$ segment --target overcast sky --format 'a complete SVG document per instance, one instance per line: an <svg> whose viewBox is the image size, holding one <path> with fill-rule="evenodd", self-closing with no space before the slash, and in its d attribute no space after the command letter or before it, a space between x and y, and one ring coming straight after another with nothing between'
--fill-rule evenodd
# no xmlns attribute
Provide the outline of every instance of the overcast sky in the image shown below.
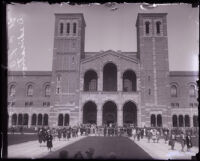
<svg viewBox="0 0 200 161"><path fill-rule="evenodd" d="M52 64L54 32L55 20L54 13L83 13L86 22L85 45L85 51L95 51L106 50L137 51L136 30L135 24L138 13L151 13L155 12L168 13L167 17L168 37L169 67L171 71L177 70L184 71L198 70L199 38L199 8L193 8L188 4L159 5L157 8L146 10L140 7L142 4L117 4L115 7L119 8L113 11L104 5L79 5L71 6L67 4L60 4L50 5L47 3L30 3L25 5L20 4L10 5L7 6L8 21L8 33L9 43L8 58L9 70L49 71L52 70Z"/></svg>

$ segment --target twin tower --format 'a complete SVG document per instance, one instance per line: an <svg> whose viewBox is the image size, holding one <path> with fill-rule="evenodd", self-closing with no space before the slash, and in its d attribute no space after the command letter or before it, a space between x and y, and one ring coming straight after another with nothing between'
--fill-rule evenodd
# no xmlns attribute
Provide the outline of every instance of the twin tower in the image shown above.
<svg viewBox="0 0 200 161"><path fill-rule="evenodd" d="M55 14L55 29L54 38L53 59L51 88L51 95L53 108L50 111L50 124L56 126L59 121L59 115L69 114L70 125L81 123L88 123L92 122L101 125L110 121L118 124L119 125L123 125L126 120L130 120L126 123L133 123L138 126L151 126L151 114L159 115L162 126L171 126L171 116L169 102L169 72L168 49L167 26L167 13L139 13L136 22L136 26L137 36L137 52L121 52L117 51L93 52L89 53L84 51L85 37L85 29L86 25L83 14L77 13L72 13L70 14ZM108 62L113 63L116 67L116 79L117 89L112 91L104 91L104 65ZM130 70L134 71L136 78L136 91L124 91L123 88L125 81L123 71ZM90 91L84 91L84 85L86 80L85 75L87 71L86 68L89 70L93 70L97 73L96 84L96 90ZM128 100L129 101L133 102L136 109L132 111L133 115L124 114L124 107ZM116 107L116 111L109 110L105 111L104 108L104 104L109 101L115 103ZM96 106L94 111L92 104L87 105L87 109L85 106L89 102L93 102ZM112 103L106 107L112 109ZM90 79L91 74L88 79L92 82L93 78ZM124 69L127 64L131 64L125 69ZM131 104L130 106L130 114L131 112ZM84 121L85 117L87 121ZM129 117L130 119L125 119Z"/></svg>

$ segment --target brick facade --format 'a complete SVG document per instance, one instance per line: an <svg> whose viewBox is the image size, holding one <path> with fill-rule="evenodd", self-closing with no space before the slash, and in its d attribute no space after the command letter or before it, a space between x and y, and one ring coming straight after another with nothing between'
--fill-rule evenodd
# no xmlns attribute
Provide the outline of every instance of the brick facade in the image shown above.
<svg viewBox="0 0 200 161"><path fill-rule="evenodd" d="M99 125L110 122L114 122L121 126L125 123L130 123L139 126L156 126L171 127L173 123L172 119L172 115L176 114L189 115L191 122L190 126L193 126L193 116L197 116L197 109L198 105L197 100L197 93L191 97L189 93L191 85L194 85L196 93L197 89L196 81L198 78L198 73L192 72L169 72L168 48L167 27L167 14L163 13L153 13L149 14L138 14L136 23L137 37L137 52L132 52L112 51L112 50L97 52L84 52L85 29L86 25L82 14L55 14L55 27L52 71L47 72L41 71L13 72L9 72L8 79L8 98L9 126L18 124L19 114L28 114L28 124L25 123L26 126L37 126L38 119L44 123L44 115L48 114L48 126L55 127L57 126L74 125L85 122L93 122ZM171 96L171 87L174 83L177 88L177 97ZM27 96L27 91L30 83L33 88L33 96ZM50 96L44 95L48 84L50 87ZM10 96L12 84L15 88L15 96ZM36 114L36 123L34 123L33 114ZM87 72L91 73L86 78ZM85 88L87 82L88 84L88 89ZM37 117L42 113L42 118ZM105 104L110 103L108 108ZM107 85L108 90L104 90ZM15 119L13 115L18 115ZM152 120L155 115L155 121ZM69 122L67 118L69 115ZM173 103L175 104L172 108Z"/></svg>

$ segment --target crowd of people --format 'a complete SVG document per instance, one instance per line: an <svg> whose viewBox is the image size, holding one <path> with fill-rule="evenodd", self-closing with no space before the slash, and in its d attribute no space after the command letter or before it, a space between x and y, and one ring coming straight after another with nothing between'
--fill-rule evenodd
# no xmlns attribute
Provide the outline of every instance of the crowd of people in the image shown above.
<svg viewBox="0 0 200 161"><path fill-rule="evenodd" d="M112 137L113 136L126 136L131 138L132 137L134 141L140 141L140 139L147 138L147 142L150 143L151 141L154 143L158 143L161 138L165 140L163 141L170 146L171 146L172 151L178 141L181 145L182 149L181 149L183 152L186 145L188 152L192 146L193 146L191 136L191 131L181 130L177 131L177 129L158 128L148 127L143 127L143 128L131 126L130 125L122 126L121 127L114 124L105 125L101 126L97 126L94 124L82 124L78 126L72 126L74 127L69 126L62 128L39 128L38 131L38 139L41 146L42 142L46 143L47 148L51 151L51 149L53 146L52 141L58 139L56 140L62 141L60 140L66 141L70 139L70 138L74 138L80 136L86 136L90 135L97 136L104 136L104 137L108 136Z"/></svg>

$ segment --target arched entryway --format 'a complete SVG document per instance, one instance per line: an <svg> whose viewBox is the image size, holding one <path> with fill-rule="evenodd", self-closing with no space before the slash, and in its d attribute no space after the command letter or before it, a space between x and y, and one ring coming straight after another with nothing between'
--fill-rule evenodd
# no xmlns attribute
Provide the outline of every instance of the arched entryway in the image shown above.
<svg viewBox="0 0 200 161"><path fill-rule="evenodd" d="M117 69L116 65L112 63L109 63L105 65L103 69L103 91L117 91Z"/></svg>
<svg viewBox="0 0 200 161"><path fill-rule="evenodd" d="M48 114L44 114L43 120L43 124L44 126L48 126Z"/></svg>
<svg viewBox="0 0 200 161"><path fill-rule="evenodd" d="M172 118L172 123L173 127L178 127L178 120L177 115L173 115Z"/></svg>
<svg viewBox="0 0 200 161"><path fill-rule="evenodd" d="M134 126L137 126L137 108L135 104L136 103L134 103L130 101L126 103L125 103L123 107L123 124L134 124Z"/></svg>
<svg viewBox="0 0 200 161"><path fill-rule="evenodd" d="M106 102L103 106L103 124L116 123L117 123L117 107L115 103L111 101Z"/></svg>
<svg viewBox="0 0 200 161"><path fill-rule="evenodd" d="M63 119L63 114L59 114L58 119L58 126L63 126L63 121L64 117Z"/></svg>
<svg viewBox="0 0 200 161"><path fill-rule="evenodd" d="M36 126L37 120L37 115L35 114L32 115L31 125Z"/></svg>
<svg viewBox="0 0 200 161"><path fill-rule="evenodd" d="M93 123L96 124L97 122L97 107L95 103L91 101L90 101L86 103L85 104L83 107L83 123L85 124L89 123Z"/></svg>
<svg viewBox="0 0 200 161"><path fill-rule="evenodd" d="M12 117L12 125L17 125L17 114L13 114Z"/></svg>
<svg viewBox="0 0 200 161"><path fill-rule="evenodd" d="M24 113L23 125L29 126L28 125L28 123L29 117L27 113L25 115Z"/></svg>

